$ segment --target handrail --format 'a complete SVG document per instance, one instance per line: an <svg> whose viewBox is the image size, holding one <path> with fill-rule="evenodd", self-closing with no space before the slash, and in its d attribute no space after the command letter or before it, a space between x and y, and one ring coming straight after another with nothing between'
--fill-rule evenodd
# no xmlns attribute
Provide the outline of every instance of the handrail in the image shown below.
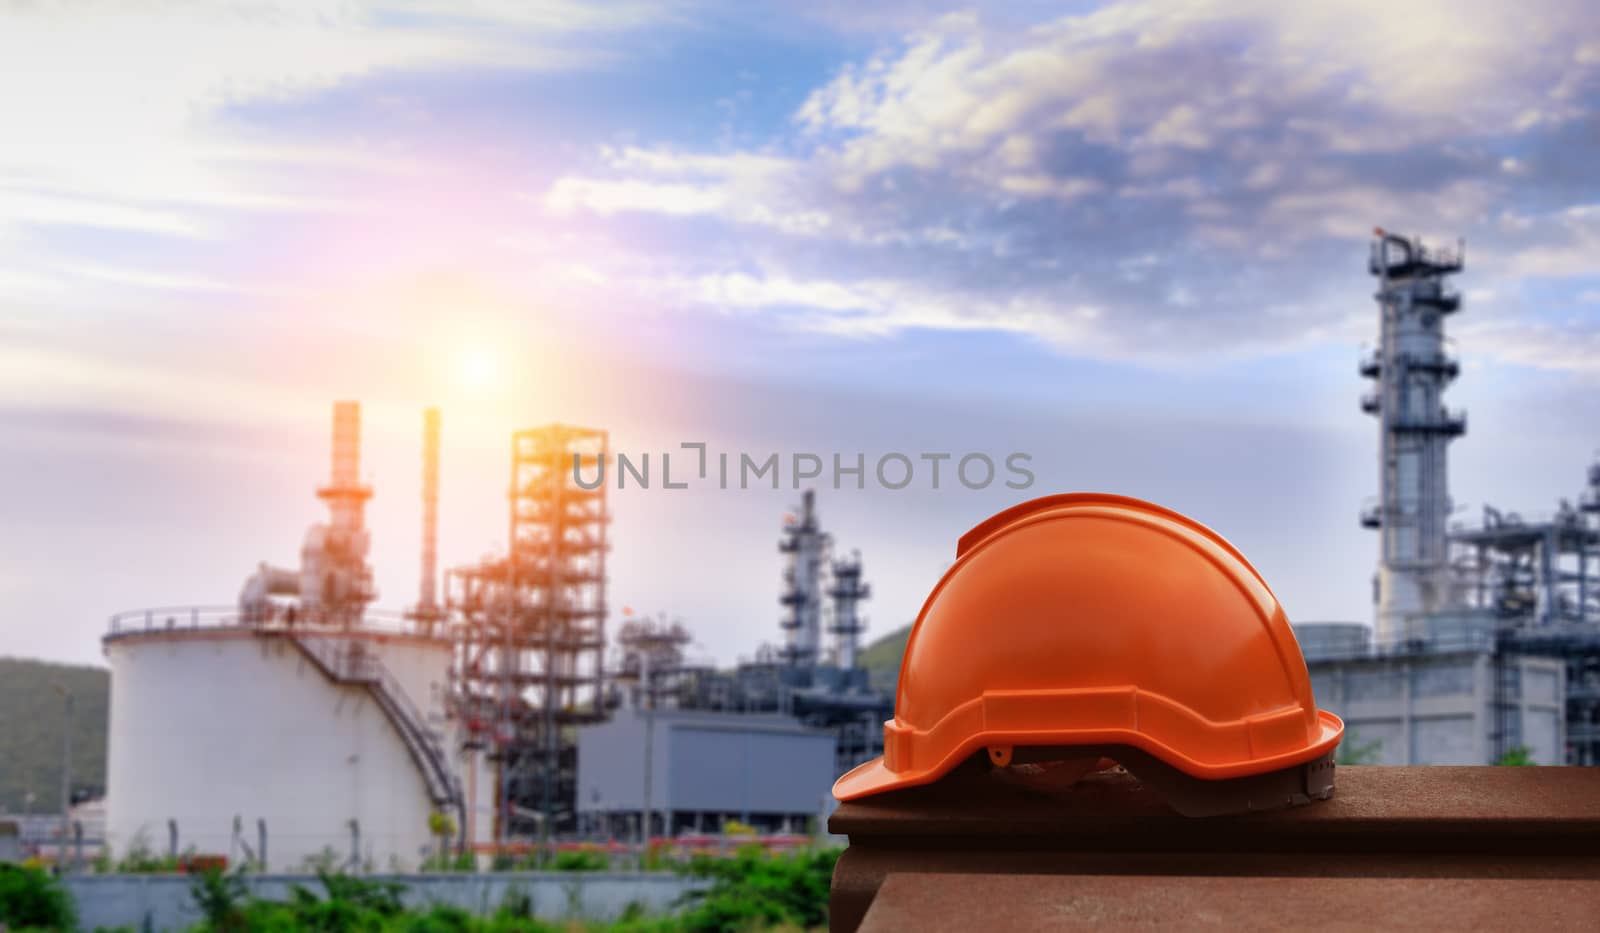
<svg viewBox="0 0 1600 933"><path fill-rule="evenodd" d="M398 708L400 721L404 722L414 733L418 746L428 759L437 786L434 800L441 805L461 802L459 781L449 767L444 751L437 742L435 731L429 727L425 717L388 668L380 662L376 663L378 692Z"/></svg>
<svg viewBox="0 0 1600 933"><path fill-rule="evenodd" d="M424 773L430 796L436 804L453 806L459 809L462 803L461 789L432 730L404 687L376 654L367 650L358 643L300 633L290 639L336 682L360 684L369 690L394 725Z"/></svg>
<svg viewBox="0 0 1600 933"><path fill-rule="evenodd" d="M1420 415L1398 414L1388 419L1385 426L1391 430L1430 431L1449 433L1465 433L1467 426L1467 415L1464 410L1450 409L1442 406L1434 412Z"/></svg>
<svg viewBox="0 0 1600 933"><path fill-rule="evenodd" d="M1423 637L1412 639L1399 639L1383 642L1349 642L1331 645L1302 645L1302 654L1306 661L1377 660L1423 654L1442 654L1465 651L1493 650L1497 642L1496 634L1490 630L1479 634L1456 633L1442 637Z"/></svg>
<svg viewBox="0 0 1600 933"><path fill-rule="evenodd" d="M1593 623L1575 621L1568 623L1559 623L1512 628L1487 628L1474 632L1453 632L1441 636L1393 639L1380 642L1346 643L1329 645L1302 645L1302 654L1306 661L1372 660L1414 656L1418 654L1442 654L1466 651L1490 651L1502 647L1514 652L1526 652L1540 639L1593 636Z"/></svg>
<svg viewBox="0 0 1600 933"><path fill-rule="evenodd" d="M118 635L171 630L209 630L243 628L294 628L302 626L310 630L346 630L342 624L325 622L319 613L296 608L292 615L288 608L273 607L265 610L241 611L238 606L191 605L154 607L122 611L109 617L108 635ZM404 613L391 610L370 610L363 613L359 625L349 630L430 637L430 629Z"/></svg>

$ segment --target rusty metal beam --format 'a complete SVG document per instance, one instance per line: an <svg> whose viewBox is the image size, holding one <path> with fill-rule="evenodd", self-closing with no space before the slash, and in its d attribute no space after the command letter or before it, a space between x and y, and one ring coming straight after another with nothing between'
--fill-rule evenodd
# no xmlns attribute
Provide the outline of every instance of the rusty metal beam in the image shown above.
<svg viewBox="0 0 1600 933"><path fill-rule="evenodd" d="M1178 815L1150 790L1126 779L1091 780L1064 794L1045 796L997 781L982 769L966 769L937 784L841 804L829 822L831 832L850 836L850 844L836 868L831 899L833 929L855 930L888 874L897 873L1249 876L1316 876L1426 878L1600 879L1600 768L1346 767L1338 769L1336 795L1327 802L1274 812L1195 819Z"/></svg>
<svg viewBox="0 0 1600 933"><path fill-rule="evenodd" d="M896 873L886 881L859 928L861 933L915 930L924 933L965 933L972 930L1091 930L1097 933L1122 929L1172 928L1241 931L1402 929L1413 930L1588 930L1600 914L1600 881L1447 878L1422 882L1411 878L1170 877L1057 875Z"/></svg>

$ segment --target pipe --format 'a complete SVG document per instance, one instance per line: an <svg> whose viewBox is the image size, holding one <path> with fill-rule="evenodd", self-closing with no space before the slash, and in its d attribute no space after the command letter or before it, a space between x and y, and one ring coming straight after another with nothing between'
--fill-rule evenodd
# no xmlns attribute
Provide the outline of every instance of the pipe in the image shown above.
<svg viewBox="0 0 1600 933"><path fill-rule="evenodd" d="M437 608L437 565L436 561L439 461L440 413L439 408L429 408L424 411L423 442L421 569L418 607L422 614L431 617Z"/></svg>
<svg viewBox="0 0 1600 933"><path fill-rule="evenodd" d="M351 818L348 823L351 835L351 851L348 866L352 872L357 872L361 866L360 853L360 828L358 819Z"/></svg>
<svg viewBox="0 0 1600 933"><path fill-rule="evenodd" d="M248 618L265 616L270 611L270 596L298 596L301 592L301 575L299 571L279 568L261 561L256 572L247 578L241 590L238 601L241 614Z"/></svg>

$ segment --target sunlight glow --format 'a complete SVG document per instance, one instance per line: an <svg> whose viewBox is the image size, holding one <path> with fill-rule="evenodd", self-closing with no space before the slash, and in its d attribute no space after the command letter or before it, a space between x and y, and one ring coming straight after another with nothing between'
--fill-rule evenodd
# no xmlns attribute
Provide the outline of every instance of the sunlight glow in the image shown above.
<svg viewBox="0 0 1600 933"><path fill-rule="evenodd" d="M470 349L462 354L458 367L458 372L462 385L467 389L474 392L482 392L488 390L496 382L499 370L498 361L488 348L478 347Z"/></svg>

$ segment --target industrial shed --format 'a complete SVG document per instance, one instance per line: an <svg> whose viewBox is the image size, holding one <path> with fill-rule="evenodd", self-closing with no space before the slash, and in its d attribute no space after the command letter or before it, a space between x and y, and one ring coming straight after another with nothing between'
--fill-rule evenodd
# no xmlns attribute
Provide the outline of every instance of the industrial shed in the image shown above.
<svg viewBox="0 0 1600 933"><path fill-rule="evenodd" d="M834 734L804 727L791 717L775 714L742 714L699 711L623 709L610 721L578 731L578 811L581 826L592 829L632 827L645 806L645 774L649 773L653 833L693 829L715 830L731 818L766 830L799 829L822 814L834 779Z"/></svg>

